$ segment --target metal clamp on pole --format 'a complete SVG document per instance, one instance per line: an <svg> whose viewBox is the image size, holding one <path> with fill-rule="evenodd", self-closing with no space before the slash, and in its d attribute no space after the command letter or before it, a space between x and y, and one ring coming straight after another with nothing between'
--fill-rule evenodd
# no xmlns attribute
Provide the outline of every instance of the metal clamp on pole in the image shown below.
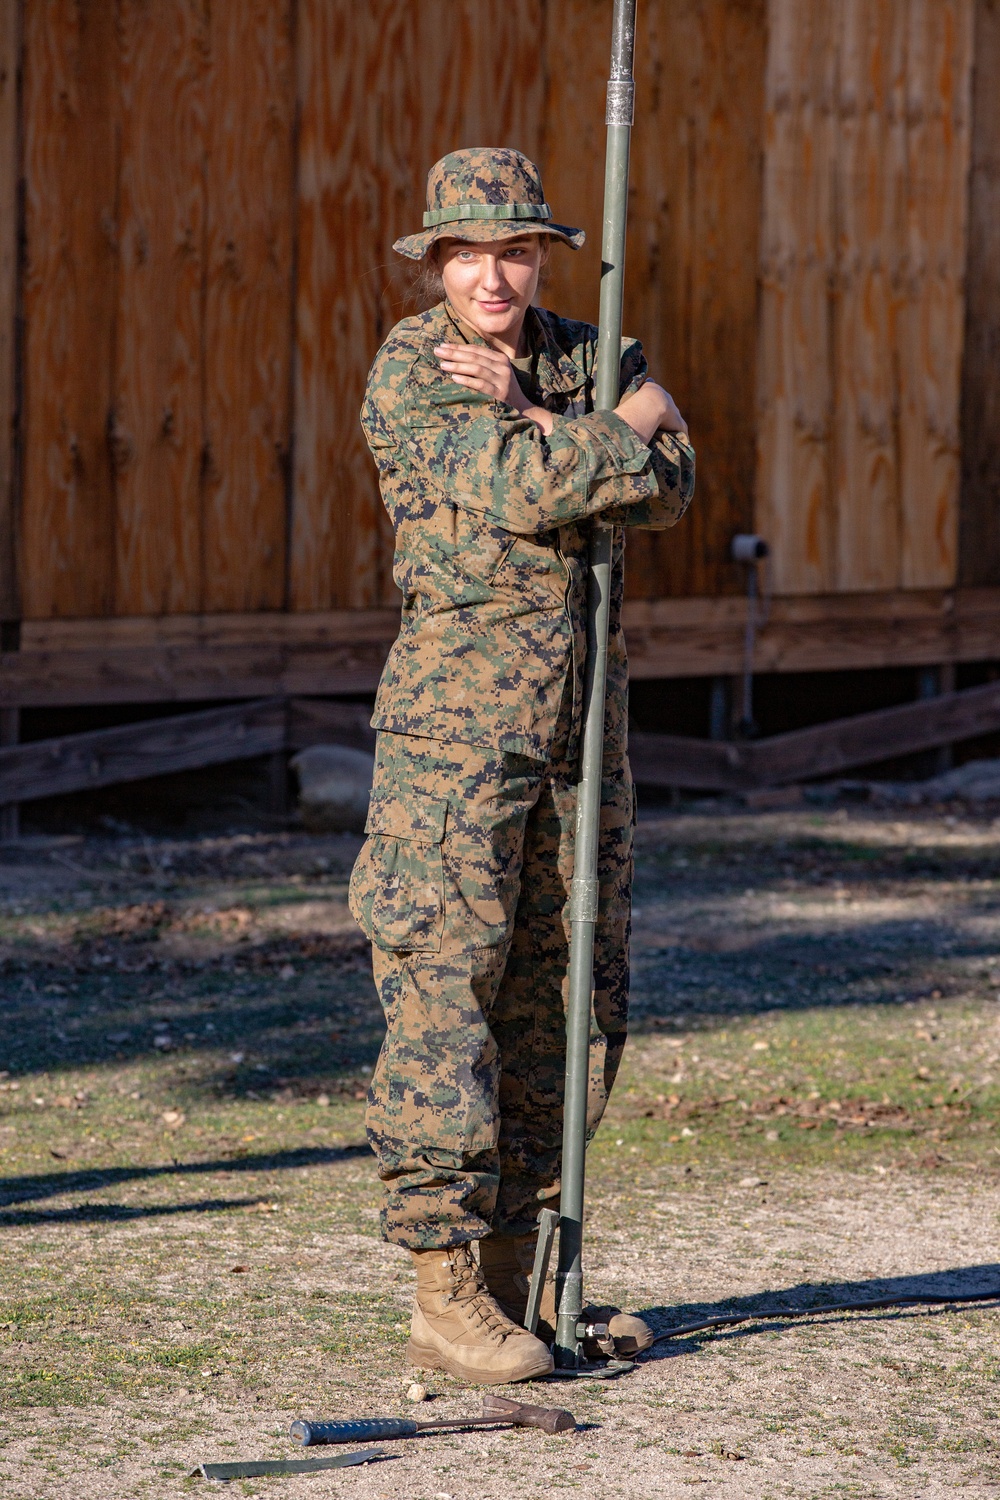
<svg viewBox="0 0 1000 1500"><path fill-rule="evenodd" d="M591 533L587 611L587 651L572 893L564 1121L563 1130L558 1270L556 1274L557 1324L554 1357L558 1370L574 1370L584 1363L580 1330L583 1304L582 1242L594 941L597 911L598 857L613 529L594 525ZM619 402L623 286L630 142L634 92L633 74L636 0L614 0L612 52L607 104L607 137L601 283L595 408L612 410Z"/></svg>

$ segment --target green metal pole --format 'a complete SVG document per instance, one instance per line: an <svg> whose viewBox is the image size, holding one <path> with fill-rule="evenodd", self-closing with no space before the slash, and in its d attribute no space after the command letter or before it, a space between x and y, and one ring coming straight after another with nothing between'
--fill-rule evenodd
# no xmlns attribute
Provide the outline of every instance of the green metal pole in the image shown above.
<svg viewBox="0 0 1000 1500"><path fill-rule="evenodd" d="M595 522L591 534L587 612L587 652L576 820L574 869L569 908L571 925L558 1271L556 1275L557 1317L555 1360L559 1368L577 1368L583 1360L578 1328L583 1308L582 1255L585 1163L594 946L599 884L598 861L613 529ZM630 139L634 93L633 70L636 0L614 0L611 70L607 99L607 137L601 286L595 408L612 409L618 405Z"/></svg>

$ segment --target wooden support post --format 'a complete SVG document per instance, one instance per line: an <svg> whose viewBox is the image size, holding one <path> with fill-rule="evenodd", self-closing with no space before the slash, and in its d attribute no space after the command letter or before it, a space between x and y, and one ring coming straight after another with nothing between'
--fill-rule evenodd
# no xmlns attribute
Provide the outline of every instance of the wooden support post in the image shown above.
<svg viewBox="0 0 1000 1500"><path fill-rule="evenodd" d="M917 674L917 699L923 701L954 690L955 676L954 663L920 667ZM921 768L929 778L951 770L954 763L953 745L945 744L924 754L920 759Z"/></svg>
<svg viewBox="0 0 1000 1500"><path fill-rule="evenodd" d="M709 739L714 742L722 742L731 738L732 718L732 707L731 678L725 675L716 675L711 680L709 711Z"/></svg>
<svg viewBox="0 0 1000 1500"><path fill-rule="evenodd" d="M20 735L20 710L15 708L0 709L0 747L14 746L18 744ZM16 840L20 835L20 806L17 801L0 805L0 841Z"/></svg>
<svg viewBox="0 0 1000 1500"><path fill-rule="evenodd" d="M289 805L288 790L288 770L287 755L284 748L271 753L268 759L268 779L267 810L272 817L287 818Z"/></svg>

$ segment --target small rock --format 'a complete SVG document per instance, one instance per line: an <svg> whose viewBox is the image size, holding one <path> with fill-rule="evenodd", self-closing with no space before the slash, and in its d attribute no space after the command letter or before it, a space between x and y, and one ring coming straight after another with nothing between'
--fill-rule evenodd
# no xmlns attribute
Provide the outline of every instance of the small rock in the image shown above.
<svg viewBox="0 0 1000 1500"><path fill-rule="evenodd" d="M168 1128L174 1130L178 1129L184 1124L186 1117L183 1111L172 1109L168 1109L162 1113L161 1118Z"/></svg>
<svg viewBox="0 0 1000 1500"><path fill-rule="evenodd" d="M370 753L341 745L316 745L302 751L292 759L291 765L298 775L300 790L300 810L306 829L311 832L363 832L367 817L371 785L374 772L374 758Z"/></svg>
<svg viewBox="0 0 1000 1500"><path fill-rule="evenodd" d="M740 1188L752 1188L766 1186L768 1180L753 1176L748 1176L740 1179L739 1184Z"/></svg>
<svg viewBox="0 0 1000 1500"><path fill-rule="evenodd" d="M426 1401L427 1397L427 1391L425 1386L419 1383L412 1383L409 1387L406 1393L406 1399L412 1403L418 1403Z"/></svg>

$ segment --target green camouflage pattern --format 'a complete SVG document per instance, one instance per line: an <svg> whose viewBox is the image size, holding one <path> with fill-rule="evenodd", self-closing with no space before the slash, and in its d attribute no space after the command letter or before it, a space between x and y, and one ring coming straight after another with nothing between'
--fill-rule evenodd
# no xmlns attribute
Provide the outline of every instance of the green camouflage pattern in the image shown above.
<svg viewBox="0 0 1000 1500"><path fill-rule="evenodd" d="M453 383L440 369L433 347L443 342L485 343L443 303L397 325L375 359L365 395L361 422L379 470L382 495L397 536L393 575L403 597L400 633L386 662L372 723L381 730L477 745L546 760L551 752L559 709L567 689L573 702L567 756L575 757L586 649L585 620L589 520L600 513L628 525L659 529L675 524L688 506L694 489L694 451L681 436L663 433L649 447L614 413L593 411L597 330L533 307L525 318L529 356L516 364L525 394L556 416L550 437L514 408ZM625 702L628 666L621 626L624 533L616 523L608 665L608 698ZM640 343L623 339L621 394L638 390L648 371ZM621 736L609 749L620 758L625 754L623 714Z"/></svg>
<svg viewBox="0 0 1000 1500"><path fill-rule="evenodd" d="M537 167L525 155L511 148L479 148L453 151L435 163L428 174L424 231L398 239L393 247L397 253L419 261L439 238L456 238L481 241L493 241L526 233L544 233L578 249L585 243L585 231L553 222Z"/></svg>
<svg viewBox="0 0 1000 1500"><path fill-rule="evenodd" d="M576 784L575 757L566 756L570 703L566 700L554 755L548 763L494 749L380 732L367 838L351 878L351 909L373 945L374 973L388 1028L369 1093L367 1131L386 1189L381 1231L387 1240L415 1250L454 1245L498 1231L521 1234L533 1228L539 1208L558 1199L563 1102L569 925L566 904L572 874ZM634 797L626 760L610 757L602 790L599 917L596 938L589 1119L591 1133L602 1117L626 1039Z"/></svg>
<svg viewBox="0 0 1000 1500"><path fill-rule="evenodd" d="M483 342L443 304L396 326L373 365L361 417L396 534L394 576L403 596L400 632L382 677L373 722L379 733L367 838L351 879L351 910L373 944L373 966L388 1029L369 1095L367 1130L387 1189L382 1225L385 1238L414 1250L454 1245L492 1232L527 1233L541 1205L558 1199L563 1102L569 930L567 900L571 882L583 673L589 528L596 515L615 525L588 1126L597 1128L626 1042L634 796L627 760L627 665L621 628L624 526L666 527L680 519L694 491L694 454L684 438L663 434L647 446L613 413L593 412L596 329L532 308L526 320L528 355L514 364L524 392L556 417L550 437L514 408L456 385L440 370L433 348L443 342ZM622 395L637 389L647 374L641 346L622 343Z"/></svg>

